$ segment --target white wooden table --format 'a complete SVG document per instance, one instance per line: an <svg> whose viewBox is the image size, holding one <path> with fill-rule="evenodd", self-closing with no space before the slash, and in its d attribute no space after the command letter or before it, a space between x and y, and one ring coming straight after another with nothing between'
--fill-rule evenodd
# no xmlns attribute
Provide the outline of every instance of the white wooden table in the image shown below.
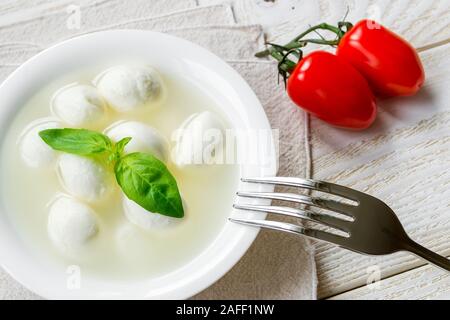
<svg viewBox="0 0 450 320"><path fill-rule="evenodd" d="M375 128L363 134L340 132L312 119L312 136L314 177L346 184L380 197L394 207L405 227L414 239L446 256L450 256L450 112L449 100L450 68L448 59L450 51L450 0L369 0L363 1L333 0L197 0L193 5L207 5L221 3L231 3L236 21L245 24L262 24L269 41L284 42L309 26L325 21L333 24L342 18L348 8L348 21L356 21L364 17L374 18L408 39L419 51L425 66L427 78L425 87L418 96L400 101L382 101L380 115L387 127L380 128L380 121ZM388 257L374 258L358 255L329 245L317 244L316 251L320 298L347 299L395 299L450 298L450 275L425 265L423 261L401 253ZM66 6L78 1L64 0L1 0L0 5L0 26L19 22L26 17ZM381 280L374 285L367 286L368 281L379 276ZM423 112L423 108L430 108L430 116ZM5 45L5 39L0 39L0 45Z"/></svg>
<svg viewBox="0 0 450 320"><path fill-rule="evenodd" d="M288 1L248 1L234 0L234 12L239 22L260 23L264 26L269 41L281 43L294 37L300 30L324 21L333 23L342 18L349 8L348 21L357 21L364 17L374 18L409 40L419 50L426 69L427 83L421 95L404 101L383 101L380 117L389 123L387 114L393 110L405 118L404 123L397 128L393 127L361 134L342 133L326 127L318 121L312 120L312 136L314 177L346 184L379 196L393 206L407 230L413 238L446 256L450 256L450 179L449 108L450 4L449 0L419 1L408 0L382 1ZM373 258L360 255L326 244L317 244L316 257L319 284L318 293L319 298L346 299L450 299L450 275L425 265L422 261L402 253L380 258ZM438 133L433 129L436 119L428 118L420 108L426 108L432 106L440 111L436 113L445 122L444 131ZM382 281L367 286L378 275ZM418 112L418 117L411 116L413 112ZM397 194L392 199L390 193ZM402 107L412 109L406 111Z"/></svg>

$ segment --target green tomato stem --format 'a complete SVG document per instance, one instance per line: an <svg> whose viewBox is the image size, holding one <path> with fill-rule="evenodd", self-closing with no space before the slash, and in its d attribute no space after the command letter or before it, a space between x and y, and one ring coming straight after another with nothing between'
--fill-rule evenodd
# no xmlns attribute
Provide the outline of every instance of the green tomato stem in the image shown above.
<svg viewBox="0 0 450 320"><path fill-rule="evenodd" d="M294 68L295 68L296 64L296 63L288 59L286 59L284 55L278 51L273 51L269 54L271 54L271 56L279 62L280 62L279 69L288 73L291 73Z"/></svg>
<svg viewBox="0 0 450 320"><path fill-rule="evenodd" d="M311 27L296 37L287 44L283 46L279 46L287 50L303 47L308 43L312 43L330 45L337 45L345 33L341 28L326 23L322 23L315 26ZM336 40L311 39L301 40L301 39L312 32L316 32L318 30L327 30L333 32L338 36ZM260 58L272 55L273 51L279 51L279 48L273 46L263 51L259 52L254 55L259 58ZM352 27L351 23L341 23L342 27L346 27L347 31Z"/></svg>

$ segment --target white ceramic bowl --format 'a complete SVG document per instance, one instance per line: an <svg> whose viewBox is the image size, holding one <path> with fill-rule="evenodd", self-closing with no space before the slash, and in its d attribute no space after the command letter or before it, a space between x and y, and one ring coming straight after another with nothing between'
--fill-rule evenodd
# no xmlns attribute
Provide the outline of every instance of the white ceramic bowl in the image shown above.
<svg viewBox="0 0 450 320"><path fill-rule="evenodd" d="M106 60L137 59L148 62L163 73L182 72L206 88L217 100L219 105L227 107L224 111L237 129L271 129L260 102L245 81L225 62L210 52L188 41L164 34L147 31L125 30L117 30L89 34L60 43L40 53L25 63L10 75L0 87L1 106L0 111L0 137L4 137L4 133L18 109L41 87L53 79L75 70L97 65ZM76 290L67 290L67 270L60 270L28 248L19 238L7 216L3 208L0 212L0 262L3 268L25 287L46 298L73 299L126 299L139 298L162 299L182 299L187 298L206 288L223 276L245 253L257 235L257 229L241 226L228 222L210 245L199 255L186 265L160 278L121 282L109 282L103 279L83 278L81 288ZM266 176L275 175L275 156L268 160L268 166L240 165L241 176ZM259 191L271 191L270 186L257 186ZM239 183L239 190L249 189L247 185ZM235 212L230 208L230 215L243 214ZM265 203L259 199L252 203ZM251 213L246 217L254 217Z"/></svg>

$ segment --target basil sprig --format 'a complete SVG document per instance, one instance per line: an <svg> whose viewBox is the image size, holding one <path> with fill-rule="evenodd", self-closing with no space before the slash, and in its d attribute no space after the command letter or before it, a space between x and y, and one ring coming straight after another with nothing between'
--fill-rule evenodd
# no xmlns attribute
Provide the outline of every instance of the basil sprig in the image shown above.
<svg viewBox="0 0 450 320"><path fill-rule="evenodd" d="M114 163L114 171L118 184L129 199L135 202L148 211L176 218L181 218L185 215L179 191L176 180L167 168L165 164L152 155L139 152L128 154L124 154L124 148L131 139L130 137L124 138L116 143L113 143L108 136L94 131L83 129L78 129L67 128L63 129L49 129L38 132L44 142L54 149L63 152L85 156L94 156L100 154L105 154L110 162Z"/></svg>

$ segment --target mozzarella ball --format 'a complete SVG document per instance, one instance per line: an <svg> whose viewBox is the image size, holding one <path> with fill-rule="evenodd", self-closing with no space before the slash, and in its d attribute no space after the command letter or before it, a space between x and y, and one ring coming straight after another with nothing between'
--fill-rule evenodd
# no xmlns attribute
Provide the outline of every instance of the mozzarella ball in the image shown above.
<svg viewBox="0 0 450 320"><path fill-rule="evenodd" d="M179 224L183 219L178 218L174 218L156 213L148 211L133 201L124 196L123 204L125 215L130 222L145 230L153 230L162 229L175 226Z"/></svg>
<svg viewBox="0 0 450 320"><path fill-rule="evenodd" d="M119 121L105 130L105 133L112 141L117 142L122 139L128 137L132 138L125 148L125 153L140 152L149 153L153 155L163 162L167 160L169 145L167 139L163 136L154 128L143 123L134 121Z"/></svg>
<svg viewBox="0 0 450 320"><path fill-rule="evenodd" d="M159 76L153 68L140 66L126 66L120 65L108 69L99 75L94 81L101 94L107 101L112 108L119 112L126 112L138 109L148 105L152 101L160 94L161 88L161 81Z"/></svg>
<svg viewBox="0 0 450 320"><path fill-rule="evenodd" d="M219 117L215 114L208 111L194 114L185 120L175 134L176 146L174 150L173 159L178 166L206 164L218 163L223 158L223 154L225 135L225 126Z"/></svg>
<svg viewBox="0 0 450 320"><path fill-rule="evenodd" d="M48 221L48 230L49 236L54 245L60 250L68 253L79 250L97 233L98 229L97 219L93 210L86 205L68 196L61 196L54 201L50 206Z"/></svg>
<svg viewBox="0 0 450 320"><path fill-rule="evenodd" d="M110 175L104 167L94 160L89 158L65 153L60 155L58 162L58 175L62 184L68 193L75 197L79 198L88 202L93 202L98 201L105 197L109 190L109 187L112 183Z"/></svg>
<svg viewBox="0 0 450 320"><path fill-rule="evenodd" d="M62 88L56 92L51 101L51 110L53 114L67 124L75 127L95 125L97 123L102 119L105 113L106 104L96 88L88 85L73 84Z"/></svg>
<svg viewBox="0 0 450 320"><path fill-rule="evenodd" d="M57 120L49 118L45 118L36 120L26 127L24 131L21 135L19 141L20 154L22 159L28 166L36 168L42 167L46 167L52 164L56 158L56 152L41 139L39 132L43 130L56 128L60 128L61 126Z"/></svg>

